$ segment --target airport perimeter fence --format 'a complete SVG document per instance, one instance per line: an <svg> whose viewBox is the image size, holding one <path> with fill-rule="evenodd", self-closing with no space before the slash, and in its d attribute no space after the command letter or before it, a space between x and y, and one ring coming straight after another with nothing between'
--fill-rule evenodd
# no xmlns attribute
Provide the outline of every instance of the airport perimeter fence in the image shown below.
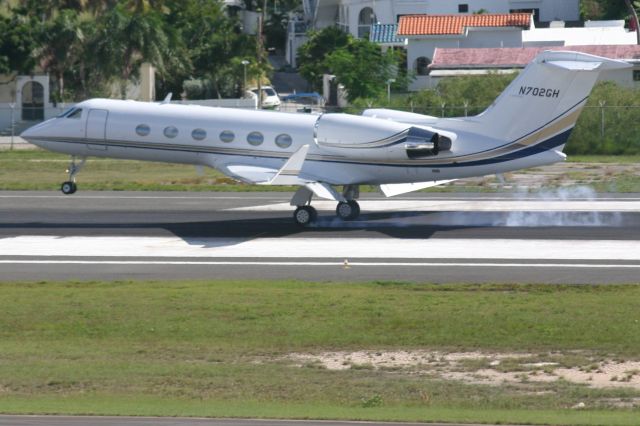
<svg viewBox="0 0 640 426"><path fill-rule="evenodd" d="M640 106L616 106L604 104L596 106L586 106L567 145L566 152L570 154L627 155L640 155ZM57 116L70 105L60 105L50 108L19 108L8 105L0 105L0 149L16 149L30 147L18 136L23 130L46 119ZM476 115L483 111L486 107L442 105L438 106L406 108L395 106L377 106L373 105L369 108L391 108L440 117L459 117ZM323 110L314 107L312 110L288 108L287 111L305 113L333 112L338 109L328 107ZM346 112L361 113L363 109L347 108Z"/></svg>
<svg viewBox="0 0 640 426"><path fill-rule="evenodd" d="M581 114L564 151L569 154L592 155L640 155L640 106L618 106L601 103L597 106L586 106ZM458 117L473 116L481 113L487 108L468 105L445 105L425 107L414 106L405 107L382 105L372 105L365 108L388 108L438 117ZM326 108L327 112L345 111L356 114L360 114L364 108L348 108L344 109L332 108Z"/></svg>

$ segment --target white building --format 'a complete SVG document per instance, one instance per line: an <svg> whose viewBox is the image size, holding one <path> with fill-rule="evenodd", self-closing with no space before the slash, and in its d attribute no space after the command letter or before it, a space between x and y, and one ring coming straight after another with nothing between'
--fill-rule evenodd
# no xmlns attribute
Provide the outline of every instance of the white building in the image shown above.
<svg viewBox="0 0 640 426"><path fill-rule="evenodd" d="M589 21L585 22L584 27L564 27L562 22L557 22L557 26L553 26L548 28L534 28L523 32L523 46L527 47L540 46L571 46L594 45L632 45L637 43L636 33L625 28L625 22L622 20L618 21Z"/></svg>
<svg viewBox="0 0 640 426"><path fill-rule="evenodd" d="M49 96L49 75L18 76L12 75L1 75L0 80L10 82L7 84L0 85L0 133L5 134L11 134L12 122L19 124L24 123L31 124L35 121L41 121L53 117L61 112L50 103ZM18 125L14 129L14 133L18 133L23 129Z"/></svg>
<svg viewBox="0 0 640 426"><path fill-rule="evenodd" d="M600 80L613 81L624 87L640 87L640 45L633 45L596 45L537 47L507 48L474 48L468 49L437 48L430 69L431 82L435 85L440 78L455 76L472 75L485 75L491 73L512 73L521 71L536 55L545 50L570 50L625 61L633 66L628 69L605 71L600 76Z"/></svg>
<svg viewBox="0 0 640 426"><path fill-rule="evenodd" d="M429 72L429 66L433 59L436 48L476 48L499 47L522 47L524 30L528 30L533 27L532 14L526 13L508 14L450 15L416 15L402 16L399 22L397 34L407 39L407 67L414 72L415 78L410 85L409 90L417 90L431 86Z"/></svg>
<svg viewBox="0 0 640 426"><path fill-rule="evenodd" d="M320 29L330 26L337 25L356 37L364 38L368 37L371 25L376 23L385 24L397 24L401 16L419 14L437 15L442 14L472 14L479 11L498 14L528 12L533 14L535 22L568 21L579 21L579 0L303 0L303 13L292 17L289 27L286 54L287 62L295 67L297 62L295 58L298 47L306 41L306 32L310 29Z"/></svg>

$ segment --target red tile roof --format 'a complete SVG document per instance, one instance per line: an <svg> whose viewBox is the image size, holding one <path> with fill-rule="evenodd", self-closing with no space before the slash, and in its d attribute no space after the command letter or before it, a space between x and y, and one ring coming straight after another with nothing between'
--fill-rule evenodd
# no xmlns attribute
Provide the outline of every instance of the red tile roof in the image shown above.
<svg viewBox="0 0 640 426"><path fill-rule="evenodd" d="M529 28L531 21L531 13L514 13L512 14L488 14L466 15L411 15L401 16L399 22L398 35L404 36L415 35L454 35L463 34L466 28L473 27L516 27Z"/></svg>
<svg viewBox="0 0 640 426"><path fill-rule="evenodd" d="M531 61L538 53L547 50L575 51L614 59L629 60L640 60L640 45L589 45L585 46L563 46L541 47L509 48L436 48L430 68L435 69L470 68L518 68L523 67Z"/></svg>

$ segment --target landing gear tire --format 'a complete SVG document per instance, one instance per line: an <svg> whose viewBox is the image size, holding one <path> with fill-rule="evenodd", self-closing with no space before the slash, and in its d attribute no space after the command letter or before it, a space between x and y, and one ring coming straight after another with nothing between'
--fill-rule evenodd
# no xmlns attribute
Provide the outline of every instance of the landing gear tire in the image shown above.
<svg viewBox="0 0 640 426"><path fill-rule="evenodd" d="M360 207L356 200L351 200L346 202L339 202L336 208L336 215L341 219L347 221L356 219L360 213Z"/></svg>
<svg viewBox="0 0 640 426"><path fill-rule="evenodd" d="M308 226L312 223L317 219L317 212L315 208L306 204L305 206L299 206L294 212L293 217L296 224L302 227Z"/></svg>
<svg viewBox="0 0 640 426"><path fill-rule="evenodd" d="M64 194L69 195L74 193L77 191L77 187L76 183L69 181L65 182L61 185L61 190Z"/></svg>

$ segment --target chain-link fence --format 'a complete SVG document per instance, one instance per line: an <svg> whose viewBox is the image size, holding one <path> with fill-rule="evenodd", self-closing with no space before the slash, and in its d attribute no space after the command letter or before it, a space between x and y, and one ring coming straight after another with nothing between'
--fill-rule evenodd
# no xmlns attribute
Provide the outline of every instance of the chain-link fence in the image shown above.
<svg viewBox="0 0 640 426"><path fill-rule="evenodd" d="M597 106L589 106L585 107L567 144L565 151L570 154L595 155L640 155L640 106L615 106L602 103ZM445 104L428 106L411 105L407 107L401 106L369 105L365 108L388 108L438 117L461 117L477 115L484 111L488 106L458 105L449 105ZM356 114L360 114L364 108L355 108L339 109L333 108L330 112L348 112Z"/></svg>
<svg viewBox="0 0 640 426"><path fill-rule="evenodd" d="M45 120L57 116L70 106L68 105L59 105L55 107L19 107L13 104L0 104L0 149L26 148L30 147L26 142L19 137L20 133L28 128Z"/></svg>

